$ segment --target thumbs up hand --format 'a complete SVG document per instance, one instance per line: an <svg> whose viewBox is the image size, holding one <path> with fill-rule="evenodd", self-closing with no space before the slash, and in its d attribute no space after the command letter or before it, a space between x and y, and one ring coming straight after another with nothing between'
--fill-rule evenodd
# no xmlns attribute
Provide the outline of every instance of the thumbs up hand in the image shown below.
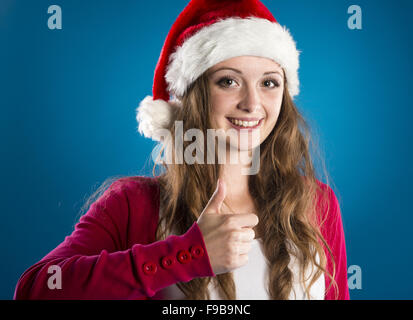
<svg viewBox="0 0 413 320"><path fill-rule="evenodd" d="M232 271L244 265L248 262L248 253L251 249L251 243L255 236L254 228L258 223L258 218L256 214L252 213L227 214L221 212L222 205L226 196L226 187L225 182L218 179L217 188L199 217L197 223L202 233L208 254L212 269L216 275Z"/></svg>

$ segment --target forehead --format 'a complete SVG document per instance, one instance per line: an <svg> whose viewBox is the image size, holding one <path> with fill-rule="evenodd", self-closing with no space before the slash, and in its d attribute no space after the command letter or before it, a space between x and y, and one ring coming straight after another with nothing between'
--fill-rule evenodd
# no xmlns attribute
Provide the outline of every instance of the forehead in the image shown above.
<svg viewBox="0 0 413 320"><path fill-rule="evenodd" d="M216 64L209 69L210 72L213 72L222 68L227 67L237 69L239 70L252 71L264 72L269 71L277 71L282 72L282 68L278 63L271 59L262 57L250 56L241 56L237 57L231 58Z"/></svg>

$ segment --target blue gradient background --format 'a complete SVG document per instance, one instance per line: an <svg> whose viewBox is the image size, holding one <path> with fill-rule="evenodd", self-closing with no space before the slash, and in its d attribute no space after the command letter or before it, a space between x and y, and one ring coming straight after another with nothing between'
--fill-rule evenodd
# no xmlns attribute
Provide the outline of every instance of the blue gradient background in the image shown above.
<svg viewBox="0 0 413 320"><path fill-rule="evenodd" d="M155 143L137 134L134 108L151 91L153 72L164 40L174 20L186 4L186 0L163 1L111 0L22 1L0 0L0 63L1 149L0 299L11 299L19 276L61 242L71 232L85 198L108 177L118 175L150 175L151 171L150 153ZM412 46L411 42L413 1L320 1L266 1L265 3L281 24L289 27L301 53L300 68L301 92L297 100L298 106L320 137L320 142L341 206L347 246L348 264L362 267L362 290L350 290L351 299L412 299L413 273L411 186L412 94ZM363 30L350 30L347 26L347 8L354 3L362 7L363 13ZM63 30L47 29L47 7L53 4L61 5L63 15Z"/></svg>

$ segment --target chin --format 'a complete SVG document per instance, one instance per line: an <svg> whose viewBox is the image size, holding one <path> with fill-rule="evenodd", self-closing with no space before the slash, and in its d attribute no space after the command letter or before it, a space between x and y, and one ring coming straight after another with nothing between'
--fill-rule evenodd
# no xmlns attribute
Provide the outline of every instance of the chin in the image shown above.
<svg viewBox="0 0 413 320"><path fill-rule="evenodd" d="M261 145L261 141L255 141L253 142L251 137L249 137L248 141L242 141L238 140L238 145L230 142L229 141L227 145L232 149L235 149L241 152L244 151L251 151Z"/></svg>

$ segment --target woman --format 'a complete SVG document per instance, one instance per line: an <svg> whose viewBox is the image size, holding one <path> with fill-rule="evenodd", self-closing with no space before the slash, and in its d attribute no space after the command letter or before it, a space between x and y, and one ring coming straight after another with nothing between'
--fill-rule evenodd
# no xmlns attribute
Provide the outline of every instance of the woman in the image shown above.
<svg viewBox="0 0 413 320"><path fill-rule="evenodd" d="M309 153L308 129L291 98L298 94L298 52L289 31L280 25L260 1L218 1L192 0L178 17L166 39L155 73L152 97L144 98L138 109L139 129L144 135L160 142L163 149L163 173L154 177L126 177L118 179L95 201L65 241L22 275L15 290L16 299L248 299L349 299L345 244L340 208L336 196L330 187L316 179ZM229 162L233 150L240 157L260 160L258 168L241 161ZM213 144L213 156L209 159L211 142L207 136L215 128L218 140L223 137L224 144ZM59 288L53 285L51 270L61 270ZM200 133L194 147L191 135L195 132ZM224 149L223 161L216 161Z"/></svg>

